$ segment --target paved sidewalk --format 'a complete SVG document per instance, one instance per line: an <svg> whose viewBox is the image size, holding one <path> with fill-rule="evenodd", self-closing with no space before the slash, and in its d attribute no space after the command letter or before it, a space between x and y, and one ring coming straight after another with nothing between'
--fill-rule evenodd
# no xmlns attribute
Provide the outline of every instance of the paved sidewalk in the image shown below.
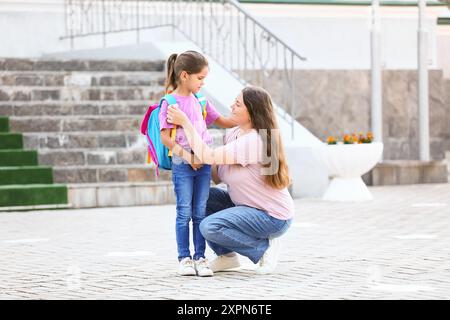
<svg viewBox="0 0 450 320"><path fill-rule="evenodd" d="M370 188L376 200L363 203L334 203L308 199L296 200L296 219L288 233L282 238L284 247L277 272L271 275L256 275L248 258L241 258L244 265L242 270L216 274L213 278L181 277L176 275L177 262L174 230L175 206L165 206L0 213L0 299L450 299L450 184L381 187Z"/></svg>

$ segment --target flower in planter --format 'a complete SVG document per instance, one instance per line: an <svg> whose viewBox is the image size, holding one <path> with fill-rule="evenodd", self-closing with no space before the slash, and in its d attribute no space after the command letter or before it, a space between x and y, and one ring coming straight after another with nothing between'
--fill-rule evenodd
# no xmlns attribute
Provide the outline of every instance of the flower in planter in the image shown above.
<svg viewBox="0 0 450 320"><path fill-rule="evenodd" d="M337 139L333 136L328 136L327 139L327 144L332 145L337 144Z"/></svg>
<svg viewBox="0 0 450 320"><path fill-rule="evenodd" d="M342 142L338 141L337 137L332 136L328 136L326 141L328 145L343 144L356 144L371 143L373 140L373 136L372 132L368 132L365 138L364 134L361 132L357 133L359 134L354 133L350 135L351 134L345 134L343 137Z"/></svg>
<svg viewBox="0 0 450 320"><path fill-rule="evenodd" d="M365 139L364 135L361 131L358 136L358 144L364 143Z"/></svg>
<svg viewBox="0 0 450 320"><path fill-rule="evenodd" d="M352 136L348 134L344 135L343 139L343 143L346 144L353 144L354 142L353 136Z"/></svg>
<svg viewBox="0 0 450 320"><path fill-rule="evenodd" d="M371 132L368 132L366 137L364 137L361 139L361 143L371 143L373 140L373 136Z"/></svg>

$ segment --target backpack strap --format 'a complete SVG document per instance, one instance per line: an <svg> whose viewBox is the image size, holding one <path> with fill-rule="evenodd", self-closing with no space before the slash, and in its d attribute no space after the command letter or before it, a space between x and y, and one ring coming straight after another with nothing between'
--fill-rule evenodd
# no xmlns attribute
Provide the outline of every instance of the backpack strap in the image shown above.
<svg viewBox="0 0 450 320"><path fill-rule="evenodd" d="M164 100L167 101L168 105L168 106L176 104L177 102L175 98L172 94L166 94L160 101L160 106ZM172 128L170 133L170 137L172 141L175 141L176 135L176 127L174 128ZM172 156L172 150L169 150L168 153L169 156Z"/></svg>
<svg viewBox="0 0 450 320"><path fill-rule="evenodd" d="M194 94L197 99L201 105L203 118L206 119L207 112L206 111L206 105L207 101L205 96L204 96L199 92Z"/></svg>
<svg viewBox="0 0 450 320"><path fill-rule="evenodd" d="M207 112L206 109L206 105L207 101L205 96L204 96L199 92L194 94L200 104L203 117L203 119L206 119ZM167 101L169 106L177 103L177 102L173 95L169 94L166 94L161 100L161 104L163 100ZM170 137L172 141L175 141L176 137L176 125L175 128L172 128L170 133ZM172 157L172 150L169 150L168 155Z"/></svg>

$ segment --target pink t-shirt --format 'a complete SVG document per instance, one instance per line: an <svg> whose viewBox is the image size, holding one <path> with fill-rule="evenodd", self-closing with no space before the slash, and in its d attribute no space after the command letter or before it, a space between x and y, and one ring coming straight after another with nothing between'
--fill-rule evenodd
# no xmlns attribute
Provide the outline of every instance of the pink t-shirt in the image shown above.
<svg viewBox="0 0 450 320"><path fill-rule="evenodd" d="M172 93L180 109L185 113L192 123L194 127L200 135L206 144L211 145L213 141L207 130L207 126L215 122L220 115L208 100L206 104L206 110L207 112L206 119L203 120L202 109L198 100L193 94L189 96L181 96ZM159 113L160 129L170 129L175 127L175 125L167 123L167 113L168 103L164 100ZM185 149L191 149L183 129L181 126L177 126L175 142Z"/></svg>
<svg viewBox="0 0 450 320"><path fill-rule="evenodd" d="M234 155L238 164L232 165L218 165L218 175L221 181L227 184L229 194L232 201L235 205L243 205L253 207L265 211L270 215L278 219L287 220L294 216L294 205L293 200L287 188L277 189L270 186L265 182L262 170L263 156L263 142L257 131L254 130L238 138L237 137L240 128L236 127L227 131L225 138L225 148L227 148L227 154Z"/></svg>

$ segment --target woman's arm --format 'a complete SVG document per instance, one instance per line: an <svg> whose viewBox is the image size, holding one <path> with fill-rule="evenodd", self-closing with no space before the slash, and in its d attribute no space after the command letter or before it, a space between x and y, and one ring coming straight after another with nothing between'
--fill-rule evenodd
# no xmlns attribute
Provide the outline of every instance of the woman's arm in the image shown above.
<svg viewBox="0 0 450 320"><path fill-rule="evenodd" d="M231 128L237 126L237 124L233 121L232 120L221 115L213 123L219 127L224 128Z"/></svg>
<svg viewBox="0 0 450 320"><path fill-rule="evenodd" d="M220 184L221 182L221 181L218 175L218 166L216 165L212 165L211 171L211 175L212 179L215 184Z"/></svg>
<svg viewBox="0 0 450 320"><path fill-rule="evenodd" d="M161 131L161 135L162 143L171 150L175 154L181 157L187 161L195 169L194 165L198 165L202 163L194 155L187 151L170 138L170 130L172 129L162 129ZM199 167L201 166L197 166L197 168Z"/></svg>
<svg viewBox="0 0 450 320"><path fill-rule="evenodd" d="M223 146L215 149L211 149L207 144L206 145L198 133L193 126L191 122L184 113L178 108L174 106L170 106L168 110L168 122L182 126L185 134L191 147L195 154L199 159L201 163L212 164L237 164L234 154L230 154L226 146Z"/></svg>

